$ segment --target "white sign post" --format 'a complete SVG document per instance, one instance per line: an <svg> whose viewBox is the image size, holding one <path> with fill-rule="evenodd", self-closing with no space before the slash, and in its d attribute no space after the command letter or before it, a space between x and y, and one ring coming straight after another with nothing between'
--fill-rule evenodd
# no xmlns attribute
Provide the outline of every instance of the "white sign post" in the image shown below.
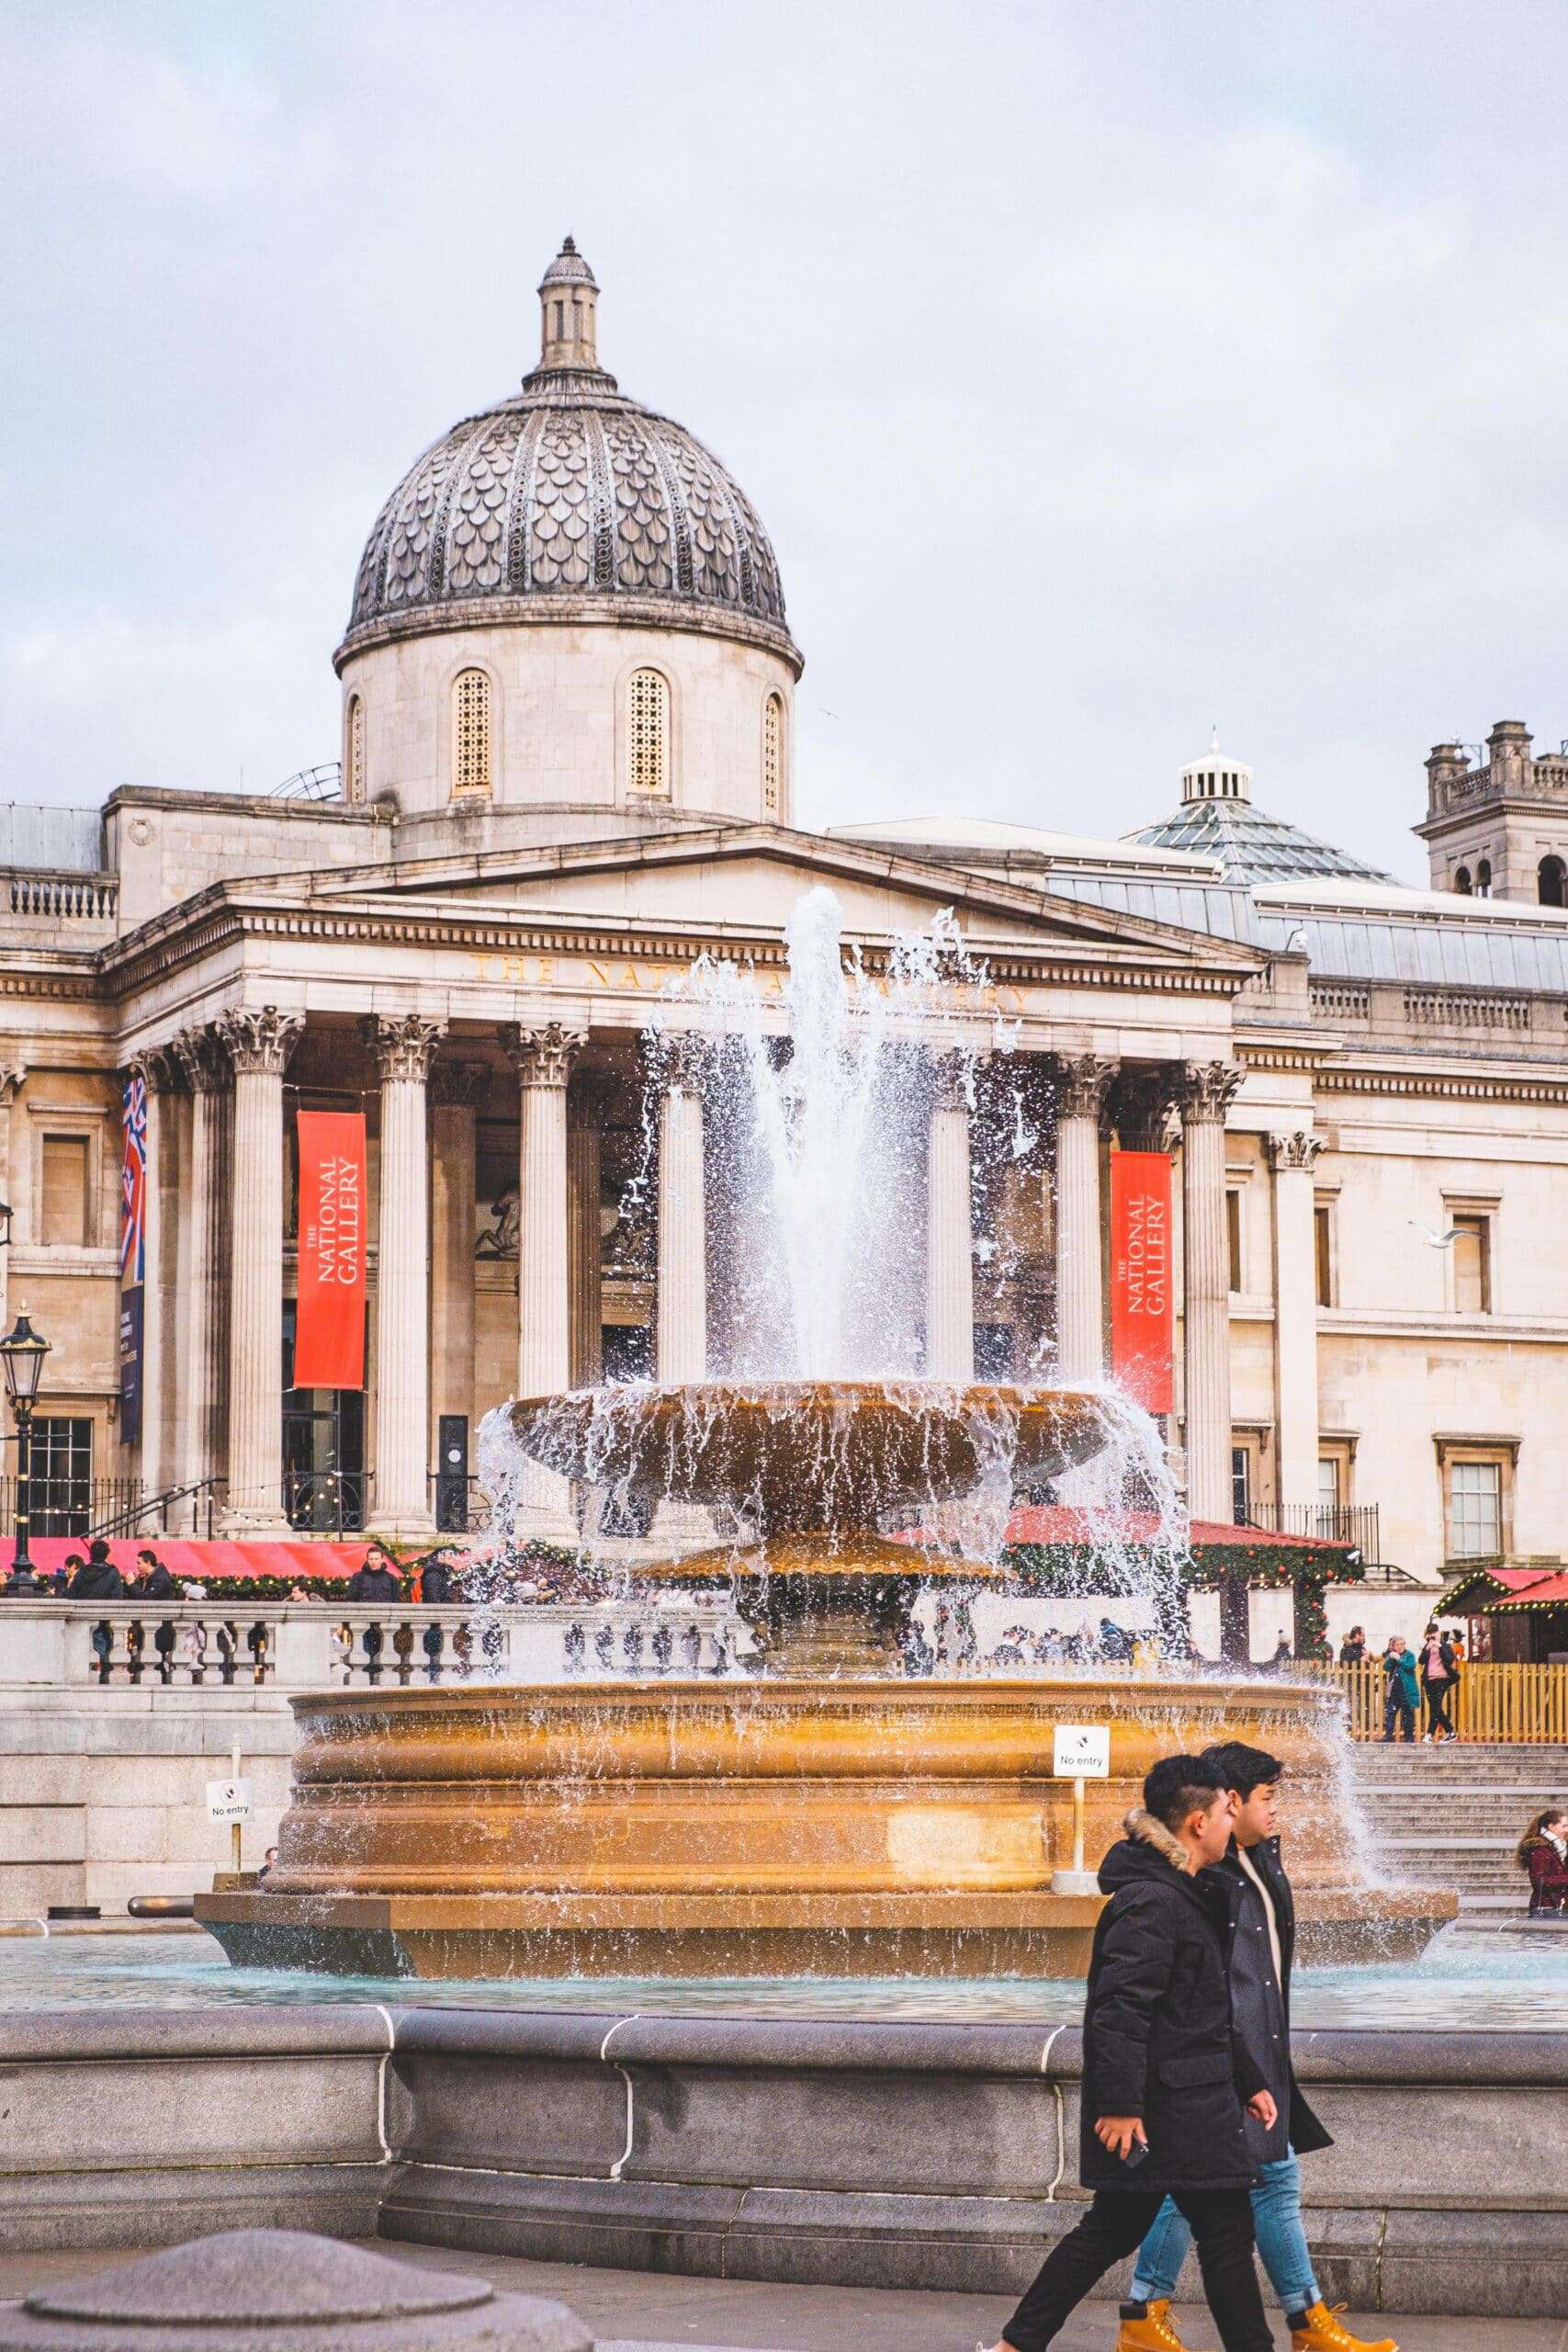
<svg viewBox="0 0 1568 2352"><path fill-rule="evenodd" d="M1099 1894L1099 1878L1085 1868L1085 1806L1084 1785L1086 1778L1109 1778L1110 1726L1056 1724L1054 1730L1054 1776L1073 1779L1073 1860L1071 1869L1055 1871L1052 1881L1053 1892L1061 1894Z"/></svg>
<svg viewBox="0 0 1568 2352"><path fill-rule="evenodd" d="M209 1817L215 1822L230 1824L231 1827L233 1872L238 1876L243 1869L243 1824L253 1816L252 1784L239 1774L240 1754L236 1748L233 1758L234 1772L228 1781L210 1781L205 1785Z"/></svg>

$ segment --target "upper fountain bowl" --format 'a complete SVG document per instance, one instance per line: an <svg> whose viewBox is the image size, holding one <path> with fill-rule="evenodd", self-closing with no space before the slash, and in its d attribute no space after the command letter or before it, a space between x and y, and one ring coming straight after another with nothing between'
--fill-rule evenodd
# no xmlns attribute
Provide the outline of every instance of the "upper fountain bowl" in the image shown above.
<svg viewBox="0 0 1568 2352"><path fill-rule="evenodd" d="M1101 1451L1109 1436L1102 1402L1089 1393L998 1384L961 1386L912 1380L707 1382L664 1387L631 1385L525 1400L509 1408L513 1430L526 1454L558 1473L647 1498L737 1506L761 1534L869 1532L892 1510L967 1495L1001 1474L1017 1488L1040 1482Z"/></svg>

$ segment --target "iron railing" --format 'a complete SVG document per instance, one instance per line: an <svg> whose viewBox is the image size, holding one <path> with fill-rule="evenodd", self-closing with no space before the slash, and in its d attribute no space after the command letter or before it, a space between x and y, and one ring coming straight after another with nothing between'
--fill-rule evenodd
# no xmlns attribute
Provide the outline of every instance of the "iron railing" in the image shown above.
<svg viewBox="0 0 1568 2352"><path fill-rule="evenodd" d="M1354 1546L1369 1566L1380 1560L1379 1505L1373 1504L1350 1505L1265 1503L1254 1501L1249 1508L1247 1522L1265 1531Z"/></svg>
<svg viewBox="0 0 1568 2352"><path fill-rule="evenodd" d="M31 1537L84 1537L104 1519L124 1512L145 1500L144 1482L134 1477L95 1478L67 1472L53 1475L39 1471L20 1481L13 1475L0 1480L0 1533L15 1534L19 1487L25 1497Z"/></svg>

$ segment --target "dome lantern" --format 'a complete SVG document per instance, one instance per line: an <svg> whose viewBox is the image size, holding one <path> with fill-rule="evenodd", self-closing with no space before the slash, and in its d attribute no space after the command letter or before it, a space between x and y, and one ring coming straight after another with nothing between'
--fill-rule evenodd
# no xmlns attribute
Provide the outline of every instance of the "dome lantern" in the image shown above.
<svg viewBox="0 0 1568 2352"><path fill-rule="evenodd" d="M1181 771L1182 798L1184 803L1219 799L1249 802L1252 772L1249 766L1223 752L1216 728L1205 754L1185 765Z"/></svg>
<svg viewBox="0 0 1568 2352"><path fill-rule="evenodd" d="M599 288L591 267L579 252L570 232L537 287L541 308L541 348L537 368L523 380L525 389L532 389L546 378L563 374L592 376L605 389L615 390L615 381L599 366L596 345L596 307Z"/></svg>

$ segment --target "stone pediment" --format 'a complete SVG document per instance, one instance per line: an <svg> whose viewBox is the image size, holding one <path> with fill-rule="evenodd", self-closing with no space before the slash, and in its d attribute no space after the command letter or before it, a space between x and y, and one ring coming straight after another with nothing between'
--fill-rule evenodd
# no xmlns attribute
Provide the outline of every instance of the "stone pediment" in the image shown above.
<svg viewBox="0 0 1568 2352"><path fill-rule="evenodd" d="M940 910L952 907L965 936L981 948L1074 952L1143 964L1229 969L1241 980L1260 960L1245 948L995 877L817 835L758 827L677 832L459 856L437 856L369 867L276 876L270 888L282 898L368 913L479 915L699 931L722 936L777 938L801 893L818 885L830 888L840 903L845 933L873 940L927 928Z"/></svg>

